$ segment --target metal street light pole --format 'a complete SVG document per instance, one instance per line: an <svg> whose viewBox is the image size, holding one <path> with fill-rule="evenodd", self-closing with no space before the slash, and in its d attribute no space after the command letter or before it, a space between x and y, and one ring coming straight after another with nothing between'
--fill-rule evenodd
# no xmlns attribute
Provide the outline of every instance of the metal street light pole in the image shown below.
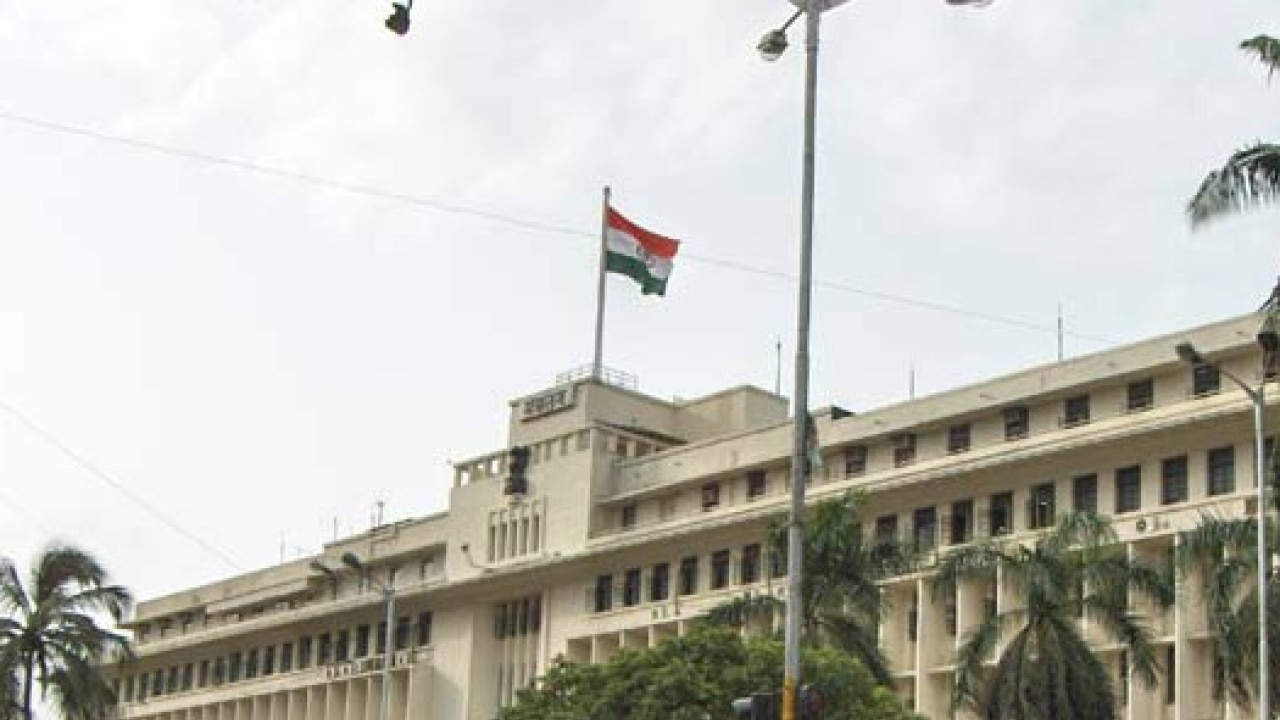
<svg viewBox="0 0 1280 720"><path fill-rule="evenodd" d="M1179 358L1193 367L1213 366L1219 374L1226 377L1244 392L1252 404L1255 445L1255 477L1257 512L1257 540L1258 612L1259 634L1258 643L1259 665L1258 713L1259 720L1271 720L1271 709L1269 642L1267 628L1268 602L1269 559L1267 529L1267 485L1265 467L1265 443L1264 424L1265 402L1265 375L1268 353L1264 353L1263 374L1256 389L1251 387L1236 375L1205 359L1189 342L1178 344L1175 349Z"/></svg>
<svg viewBox="0 0 1280 720"><path fill-rule="evenodd" d="M369 578L377 587L383 598L385 610L384 656L381 673L382 677L382 688L379 715L380 720L389 720L391 678L390 674L394 650L393 641L393 626L395 610L395 587L391 584L382 582L369 574ZM354 553L348 552L342 555L342 562L357 571L366 573L367 569Z"/></svg>
<svg viewBox="0 0 1280 720"><path fill-rule="evenodd" d="M781 720L794 720L799 676L800 642L803 587L803 548L808 439L809 350L812 280L812 259L815 181L815 151L819 34L821 13L847 0L792 0L793 4L802 7L780 28L766 33L756 48L767 61L777 60L787 48L786 29L803 14L806 19L806 53L801 211L801 227L793 403L790 505L787 539L787 587L785 629L784 679Z"/></svg>

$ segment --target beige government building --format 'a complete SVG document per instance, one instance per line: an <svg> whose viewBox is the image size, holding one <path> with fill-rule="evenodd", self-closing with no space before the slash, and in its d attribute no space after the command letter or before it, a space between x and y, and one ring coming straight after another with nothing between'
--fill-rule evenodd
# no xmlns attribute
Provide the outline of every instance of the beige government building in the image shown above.
<svg viewBox="0 0 1280 720"><path fill-rule="evenodd" d="M785 584L766 546L766 528L787 506L790 425L787 399L753 387L734 387L695 400L671 401L645 395L624 383L564 379L551 389L511 401L507 446L455 464L447 512L386 525L329 544L322 554L142 602L128 625L137 639L138 660L118 671L119 718L136 720L376 720L379 716L386 634L382 585L396 590L389 677L391 720L489 720L558 657L601 663L624 649L645 648L684 632L700 612L747 592L782 596ZM895 534L931 552L991 535L1028 536L1071 509L1108 513L1133 554L1158 560L1172 552L1175 532L1193 526L1206 510L1234 516L1254 513L1251 402L1213 368L1196 371L1176 358L1174 344L1190 339L1210 360L1251 383L1261 381L1256 317L1251 315L1041 367L858 414L831 407L815 412L824 462L808 488L811 503L857 488L868 493L867 533ZM932 599L928 569L885 584L892 607L879 632L903 699L928 717L948 718L954 649L984 612L1019 602L1003 586L966 586L952 602ZM1220 715L1210 696L1211 639L1194 593L1184 588L1175 607L1150 615L1162 658L1172 668L1155 688L1127 681L1119 649L1098 645L1119 683L1122 716L1130 720L1206 720ZM366 565L368 576L342 563L347 552Z"/></svg>

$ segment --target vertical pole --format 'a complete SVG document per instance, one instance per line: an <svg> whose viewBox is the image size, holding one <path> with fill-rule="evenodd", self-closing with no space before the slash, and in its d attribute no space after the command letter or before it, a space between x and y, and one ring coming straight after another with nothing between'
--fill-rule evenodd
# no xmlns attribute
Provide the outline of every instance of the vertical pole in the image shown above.
<svg viewBox="0 0 1280 720"><path fill-rule="evenodd" d="M1064 358L1064 327L1061 302L1058 304L1057 325L1057 358L1060 363Z"/></svg>
<svg viewBox="0 0 1280 720"><path fill-rule="evenodd" d="M780 338L776 342L775 375L775 395L781 395L781 373L782 351L782 344Z"/></svg>
<svg viewBox="0 0 1280 720"><path fill-rule="evenodd" d="M606 286L606 269L608 218L611 194L610 186L604 186L602 196L601 228L596 312L593 361L592 366L592 377L597 381L602 381L602 368L604 313Z"/></svg>
<svg viewBox="0 0 1280 720"><path fill-rule="evenodd" d="M380 711L379 716L381 720L389 720L390 712L391 668L394 652L393 639L394 635L395 593L394 587L384 585L383 592L385 601L386 613L385 649L382 672L382 691Z"/></svg>
<svg viewBox="0 0 1280 720"><path fill-rule="evenodd" d="M781 720L795 720L796 692L800 677L799 659L803 584L803 527L806 484L806 439L808 412L810 307L812 284L812 256L814 207L816 105L820 11L819 0L809 0L806 11L806 57L804 107L804 137L802 183L802 218L798 299L791 469L791 501L788 531L788 552L783 701Z"/></svg>
<svg viewBox="0 0 1280 720"><path fill-rule="evenodd" d="M1271 716L1269 659L1268 618L1269 551L1267 533L1267 521L1268 517L1265 457L1264 413L1265 409L1265 373L1252 398L1254 405L1255 455L1255 477L1257 485L1258 523L1257 541L1259 628L1258 650L1259 654L1259 720L1270 720Z"/></svg>

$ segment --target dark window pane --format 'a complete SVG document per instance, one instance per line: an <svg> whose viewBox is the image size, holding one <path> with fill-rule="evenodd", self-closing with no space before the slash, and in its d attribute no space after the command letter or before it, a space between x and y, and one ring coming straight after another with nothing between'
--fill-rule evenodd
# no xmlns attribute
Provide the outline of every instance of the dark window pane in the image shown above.
<svg viewBox="0 0 1280 720"><path fill-rule="evenodd" d="M1188 464L1186 455L1177 457L1164 459L1161 465L1161 503L1165 505L1188 501Z"/></svg>
<svg viewBox="0 0 1280 720"><path fill-rule="evenodd" d="M1213 448L1208 452L1207 463L1207 478L1208 484L1207 491L1208 495L1213 496L1234 492L1235 486L1234 472L1235 460L1234 447Z"/></svg>
<svg viewBox="0 0 1280 720"><path fill-rule="evenodd" d="M1097 502L1097 476L1092 474L1073 477L1073 509L1077 512L1097 513L1098 509Z"/></svg>
<svg viewBox="0 0 1280 720"><path fill-rule="evenodd" d="M1141 508L1141 468L1137 466L1118 469L1115 474L1115 513L1135 512Z"/></svg>

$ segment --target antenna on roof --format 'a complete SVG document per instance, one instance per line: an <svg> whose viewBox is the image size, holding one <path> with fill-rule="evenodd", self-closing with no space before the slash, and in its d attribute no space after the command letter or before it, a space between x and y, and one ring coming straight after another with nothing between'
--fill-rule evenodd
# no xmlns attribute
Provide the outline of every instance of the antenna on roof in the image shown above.
<svg viewBox="0 0 1280 720"><path fill-rule="evenodd" d="M916 392L915 371L913 363L909 365L909 399L914 400L915 398Z"/></svg>
<svg viewBox="0 0 1280 720"><path fill-rule="evenodd" d="M782 344L780 338L776 338L775 382L775 387L774 391L775 395L781 395L781 384Z"/></svg>
<svg viewBox="0 0 1280 720"><path fill-rule="evenodd" d="M1064 326L1062 308L1061 302L1059 302L1057 308L1057 358L1060 363L1064 358Z"/></svg>

